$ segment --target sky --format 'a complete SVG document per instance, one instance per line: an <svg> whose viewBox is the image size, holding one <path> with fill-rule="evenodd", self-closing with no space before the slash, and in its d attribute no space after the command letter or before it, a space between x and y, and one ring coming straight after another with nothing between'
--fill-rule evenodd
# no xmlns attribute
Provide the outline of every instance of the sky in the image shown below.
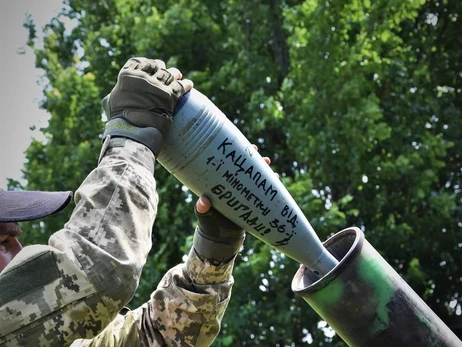
<svg viewBox="0 0 462 347"><path fill-rule="evenodd" d="M24 152L30 144L32 136L39 140L44 138L38 130L31 132L30 127L35 125L38 129L47 125L48 113L39 109L39 102L42 97L42 89L37 82L41 75L40 70L35 69L33 52L26 44L28 33L23 24L28 13L32 16L38 32L41 33L41 28L57 15L63 6L62 0L0 0L0 104L2 109L0 119L0 188L6 189L7 182L6 178L12 178L22 181L22 170L25 160ZM25 54L18 54L21 50Z"/></svg>

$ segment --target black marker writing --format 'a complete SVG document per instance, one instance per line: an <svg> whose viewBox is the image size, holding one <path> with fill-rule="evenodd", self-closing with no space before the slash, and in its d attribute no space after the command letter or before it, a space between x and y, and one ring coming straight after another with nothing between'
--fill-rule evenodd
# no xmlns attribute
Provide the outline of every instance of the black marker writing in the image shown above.
<svg viewBox="0 0 462 347"><path fill-rule="evenodd" d="M224 200L228 206L232 208L235 211L240 211L245 212L239 215L239 218L246 222L250 226L262 235L268 234L271 230L269 227L265 227L264 223L259 221L258 216L254 216L255 212L252 211L249 206L244 203L240 201L234 196L232 192L229 191L222 185L219 184L211 188L211 192L216 195L217 195L219 200Z"/></svg>
<svg viewBox="0 0 462 347"><path fill-rule="evenodd" d="M243 172L247 176L254 182L256 187L260 189L264 192L265 196L270 196L270 200L273 201L276 197L278 193L277 189L270 183L264 177L262 180L262 176L261 172L252 165L246 166L247 159L245 154L240 154L234 149L232 149L233 142L228 140L227 138L216 148L224 155L226 159L230 160L237 169L236 174Z"/></svg>
<svg viewBox="0 0 462 347"><path fill-rule="evenodd" d="M256 195L241 182L235 174L231 173L227 170L222 176L226 181L229 185L231 187L238 191L241 195L245 197L246 200L251 202L256 208L260 210L262 214L266 216L271 210L270 208L265 206L261 199Z"/></svg>
<svg viewBox="0 0 462 347"><path fill-rule="evenodd" d="M296 213L294 212L292 208L291 208L287 205L286 204L281 212L281 214L283 217L287 217L287 223L291 224L292 228L295 228L298 223L298 217Z"/></svg>

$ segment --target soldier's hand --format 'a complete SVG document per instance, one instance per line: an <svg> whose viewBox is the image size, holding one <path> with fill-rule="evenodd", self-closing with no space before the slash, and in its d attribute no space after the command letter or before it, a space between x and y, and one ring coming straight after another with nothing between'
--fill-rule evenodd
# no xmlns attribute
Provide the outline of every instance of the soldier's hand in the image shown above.
<svg viewBox="0 0 462 347"><path fill-rule="evenodd" d="M199 255L212 261L212 262L221 263L229 261L239 250L244 240L245 235L245 231L240 227L217 211L212 207L209 199L203 195L197 201L195 207L195 213L198 223L194 239L194 247ZM272 162L269 157L263 157L268 165ZM256 149L258 148L254 145Z"/></svg>
<svg viewBox="0 0 462 347"><path fill-rule="evenodd" d="M163 140L170 126L173 116L175 105L182 96L194 86L191 80L183 79L181 72L175 68L166 69L164 61L137 57L128 60L119 73L117 83L109 95L103 99L103 107L108 119L103 138L109 135L113 137L125 137L144 144L157 156L162 146Z"/></svg>
<svg viewBox="0 0 462 347"><path fill-rule="evenodd" d="M233 222L211 207L211 203L206 196L201 196L196 203L195 208L195 214L198 221L198 225L196 229L194 240L194 247L199 255L215 263L229 262L239 250L244 240L245 234L244 230Z"/></svg>

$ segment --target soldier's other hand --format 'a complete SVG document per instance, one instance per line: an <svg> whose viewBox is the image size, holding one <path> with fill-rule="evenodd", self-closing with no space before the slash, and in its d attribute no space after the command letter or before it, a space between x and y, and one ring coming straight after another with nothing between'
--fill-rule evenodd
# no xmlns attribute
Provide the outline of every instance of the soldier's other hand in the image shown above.
<svg viewBox="0 0 462 347"><path fill-rule="evenodd" d="M195 212L198 222L198 226L196 230L196 234L194 240L194 246L197 252L202 256L216 262L225 262L230 260L239 250L243 242L245 234L244 230L239 226L224 216L212 207L210 200L205 195L201 195L198 199L195 205ZM268 165L272 162L269 157L262 157ZM252 146L258 151L257 145Z"/></svg>
<svg viewBox="0 0 462 347"><path fill-rule="evenodd" d="M147 145L157 157L161 149L164 138L170 127L175 106L179 99L194 86L190 79L182 79L182 74L178 69L173 67L168 69L163 61L141 57L136 57L128 60L119 73L117 82L110 94L103 99L103 108L108 119L103 138L109 135L113 137L125 137Z"/></svg>

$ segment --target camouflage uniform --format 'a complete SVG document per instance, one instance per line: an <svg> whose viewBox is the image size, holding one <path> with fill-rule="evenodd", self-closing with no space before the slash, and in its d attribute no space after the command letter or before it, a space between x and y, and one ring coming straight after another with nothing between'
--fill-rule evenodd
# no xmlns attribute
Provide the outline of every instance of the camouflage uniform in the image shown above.
<svg viewBox="0 0 462 347"><path fill-rule="evenodd" d="M92 340L79 340L73 343L71 347L89 346L93 347L122 346L210 346L220 329L220 323L229 301L233 279L231 275L233 265L233 261L221 266L215 266L206 261L202 261L197 255L194 249L191 249L186 264L179 265L168 271L157 288L152 294L149 301L134 311L121 312L111 324L100 334Z"/></svg>
<svg viewBox="0 0 462 347"><path fill-rule="evenodd" d="M218 332L220 320L226 307L232 283L232 262L219 268L202 261L192 251L185 265L176 267L168 272L148 303L134 311L121 316L120 311L131 299L137 287L143 266L151 246L151 230L157 210L158 199L153 175L155 159L151 151L141 144L125 139L112 139L105 143L108 147L97 168L90 173L75 194L76 206L70 219L61 230L51 236L48 246L38 245L25 247L0 274L0 346L41 346L88 345L111 346L122 341L126 346L149 345L208 345ZM74 340L92 338L106 328L95 340Z"/></svg>

